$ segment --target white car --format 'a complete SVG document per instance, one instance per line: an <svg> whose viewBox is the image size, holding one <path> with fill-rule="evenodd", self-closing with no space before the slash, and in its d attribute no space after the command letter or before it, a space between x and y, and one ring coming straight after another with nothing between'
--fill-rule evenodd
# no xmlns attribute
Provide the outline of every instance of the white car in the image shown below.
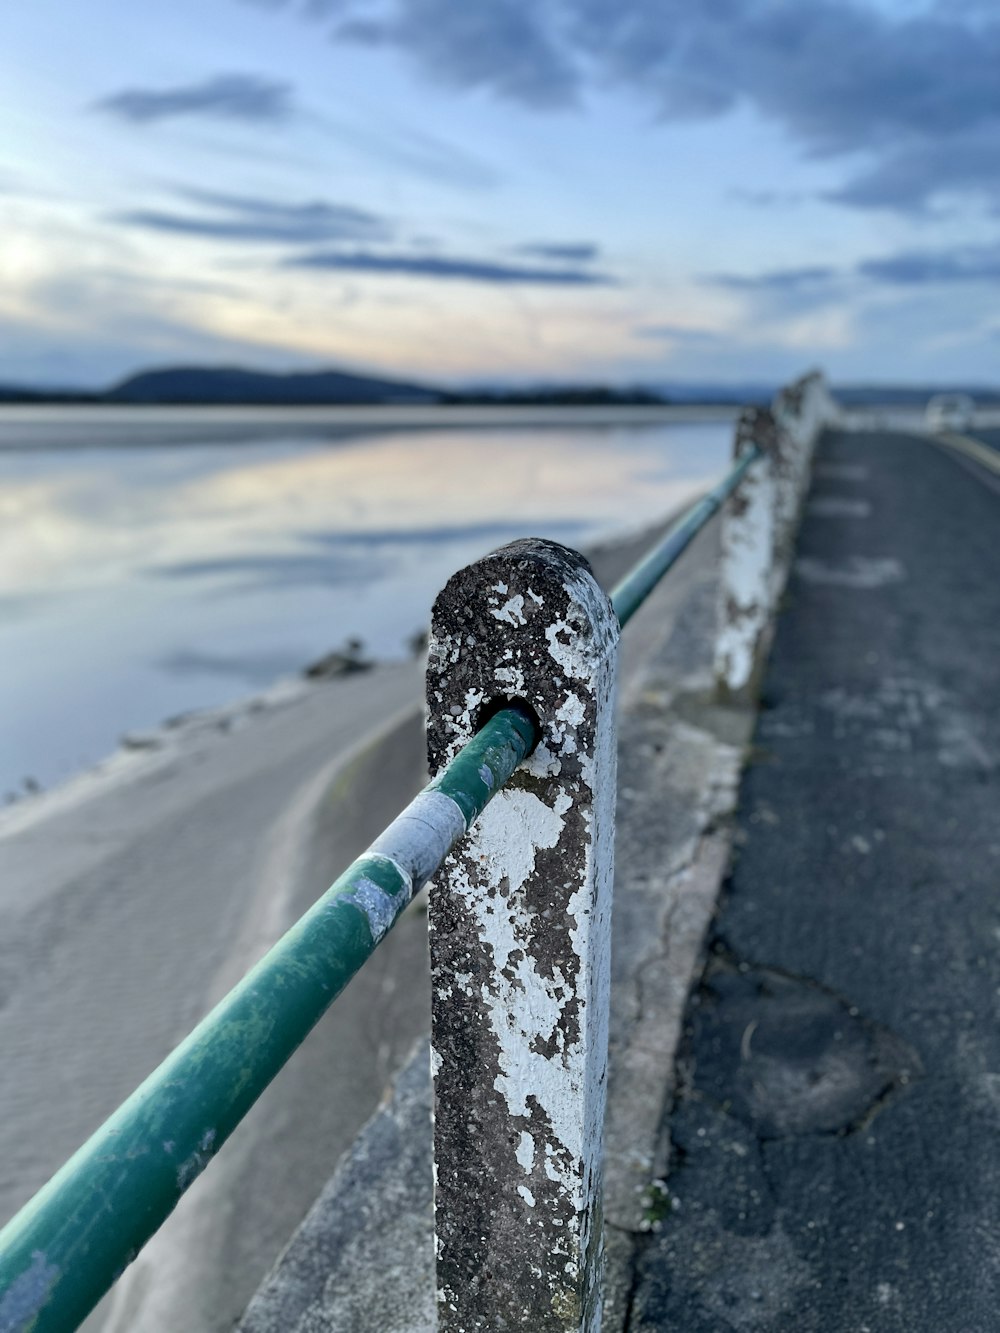
<svg viewBox="0 0 1000 1333"><path fill-rule="evenodd" d="M925 411L925 422L928 429L935 432L950 431L963 432L971 427L975 411L975 403L969 395L961 393L945 393L932 396L927 403Z"/></svg>

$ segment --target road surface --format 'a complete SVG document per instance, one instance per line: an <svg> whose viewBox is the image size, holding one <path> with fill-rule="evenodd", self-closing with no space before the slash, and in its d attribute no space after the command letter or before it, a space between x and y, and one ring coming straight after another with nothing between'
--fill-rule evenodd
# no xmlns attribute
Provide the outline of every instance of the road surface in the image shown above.
<svg viewBox="0 0 1000 1333"><path fill-rule="evenodd" d="M777 631L752 758L743 779L735 861L720 903L703 978L689 1001L679 1096L662 1132L671 1149L670 1200L640 1264L630 1326L634 1333L752 1333L990 1333L998 1327L1000 1204L1000 897L1000 706L1000 478L988 459L903 433L830 433L822 440L794 570ZM982 433L988 448L1000 449L1000 432Z"/></svg>

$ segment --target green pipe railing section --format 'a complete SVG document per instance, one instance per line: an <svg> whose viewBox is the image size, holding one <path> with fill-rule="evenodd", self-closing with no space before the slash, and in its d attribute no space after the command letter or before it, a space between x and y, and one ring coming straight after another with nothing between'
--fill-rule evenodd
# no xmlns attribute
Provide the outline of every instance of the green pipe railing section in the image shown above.
<svg viewBox="0 0 1000 1333"><path fill-rule="evenodd" d="M397 918L537 742L537 725L527 712L513 705L495 714L364 855L357 859L293 927L0 1232L0 1333L64 1333L77 1328L167 1217L183 1195L379 943ZM623 626L738 484L761 451L753 445L714 488L675 522L658 545L614 588L610 600ZM424 846L412 861L377 850L393 843L393 829L404 843L414 823L424 824L428 798L447 814L432 858Z"/></svg>
<svg viewBox="0 0 1000 1333"><path fill-rule="evenodd" d="M661 540L612 590L611 601L621 626L625 626L661 579L675 563L694 538L737 487L751 465L764 454L759 445L751 445L740 457L723 479L674 522Z"/></svg>

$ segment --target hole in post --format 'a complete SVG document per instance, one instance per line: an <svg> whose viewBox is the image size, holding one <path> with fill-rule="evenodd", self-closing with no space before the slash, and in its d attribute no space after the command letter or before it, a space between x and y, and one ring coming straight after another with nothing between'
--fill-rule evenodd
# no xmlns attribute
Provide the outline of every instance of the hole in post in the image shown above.
<svg viewBox="0 0 1000 1333"><path fill-rule="evenodd" d="M480 731L495 715L508 708L516 709L526 716L532 725L534 737L528 754L532 754L537 747L542 735L542 725L538 712L530 702L520 696L499 696L481 705L475 720L475 732Z"/></svg>

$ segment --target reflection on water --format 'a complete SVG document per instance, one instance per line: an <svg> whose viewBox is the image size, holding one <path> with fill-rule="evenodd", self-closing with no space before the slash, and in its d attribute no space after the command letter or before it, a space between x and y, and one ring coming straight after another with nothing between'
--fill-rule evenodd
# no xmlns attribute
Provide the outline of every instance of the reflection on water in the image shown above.
<svg viewBox="0 0 1000 1333"><path fill-rule="evenodd" d="M228 422L225 440L213 443L220 418L188 414L183 438L152 414L130 427L137 447L125 448L120 419L113 447L107 447L106 426L84 412L60 421L70 448L60 448L59 421L39 412L36 431L24 410L0 415L0 793L18 788L27 775L48 784L105 755L124 730L152 726L167 715L231 700L357 635L377 657L403 656L408 638L427 621L434 592L457 566L516 536L535 534L579 546L621 530L637 528L683 503L723 468L731 442L729 423L421 429L352 433L270 417L266 430Z"/></svg>

